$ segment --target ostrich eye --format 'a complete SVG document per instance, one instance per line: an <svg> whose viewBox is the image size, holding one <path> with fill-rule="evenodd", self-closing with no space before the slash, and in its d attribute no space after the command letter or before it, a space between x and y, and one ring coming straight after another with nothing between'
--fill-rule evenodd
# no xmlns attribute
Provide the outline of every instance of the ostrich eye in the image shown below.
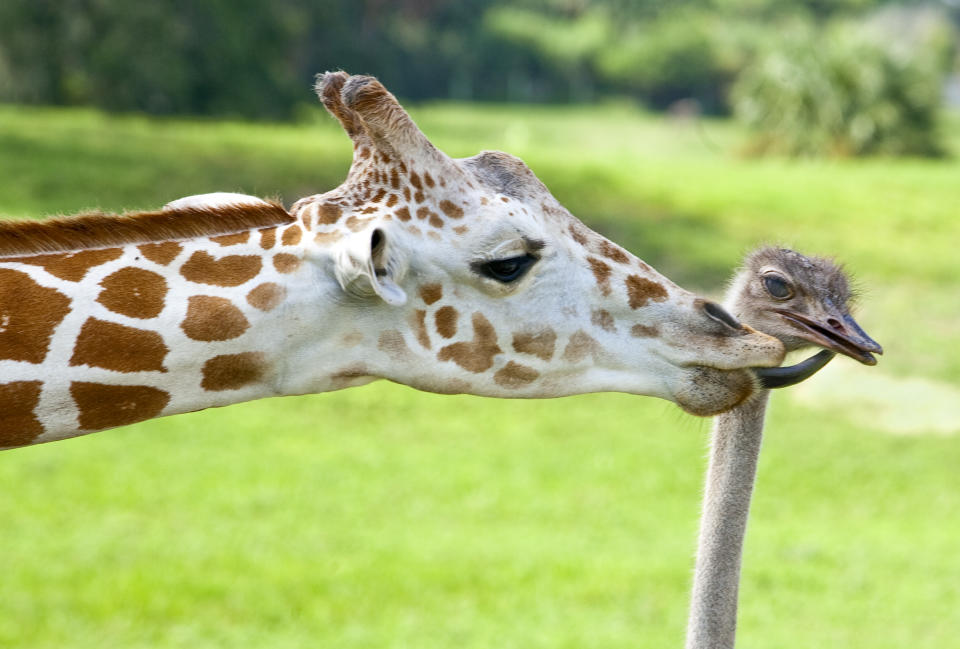
<svg viewBox="0 0 960 649"><path fill-rule="evenodd" d="M769 294L773 297L779 299L787 299L793 295L793 291L786 279L779 275L775 274L766 274L763 279L765 287Z"/></svg>
<svg viewBox="0 0 960 649"><path fill-rule="evenodd" d="M538 258L529 254L504 259L494 260L477 264L474 267L476 271L485 276L503 283L510 283L522 277L537 260Z"/></svg>

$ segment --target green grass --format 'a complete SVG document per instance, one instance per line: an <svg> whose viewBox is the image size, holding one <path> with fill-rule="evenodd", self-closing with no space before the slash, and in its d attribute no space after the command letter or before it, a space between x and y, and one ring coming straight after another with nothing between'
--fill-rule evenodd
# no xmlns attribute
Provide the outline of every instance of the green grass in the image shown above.
<svg viewBox="0 0 960 649"><path fill-rule="evenodd" d="M526 402L427 395L388 383L326 395L263 401L151 422L97 435L0 454L0 646L36 649L71 647L334 647L597 648L682 646L708 425L660 401L611 394ZM865 288L861 322L888 349L878 368L861 368L841 358L804 386L774 398L745 556L739 647L960 648L960 333L960 257L960 163L886 160L831 162L747 161L734 156L740 134L726 123L685 124L652 119L620 106L566 109L434 105L413 114L438 146L460 157L496 147L522 156L572 211L684 284L716 294L742 252L763 239L846 260ZM88 111L0 107L0 214L20 217L82 210L152 208L184 194L218 190L246 191L291 200L338 184L350 160L347 140L329 118L291 126L111 117Z"/></svg>

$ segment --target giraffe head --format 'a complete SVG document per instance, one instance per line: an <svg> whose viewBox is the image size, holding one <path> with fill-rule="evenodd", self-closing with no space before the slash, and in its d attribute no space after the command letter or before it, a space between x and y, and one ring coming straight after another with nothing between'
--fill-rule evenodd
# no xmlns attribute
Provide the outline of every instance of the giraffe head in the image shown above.
<svg viewBox="0 0 960 649"><path fill-rule="evenodd" d="M501 152L484 152L470 158L452 159L433 146L394 98L376 79L339 72L323 74L317 82L318 96L354 141L353 162L346 181L333 191L299 200L292 209L312 238L317 264L332 264L341 303L352 311L350 336L371 338L364 359L344 371L344 377L382 377L433 392L458 392L501 397L549 397L600 391L617 391L668 398L693 414L709 415L734 407L756 391L758 383L750 368L776 366L783 360L784 348L778 340L743 326L720 306L684 290L633 255L586 227L563 207L520 159Z"/></svg>

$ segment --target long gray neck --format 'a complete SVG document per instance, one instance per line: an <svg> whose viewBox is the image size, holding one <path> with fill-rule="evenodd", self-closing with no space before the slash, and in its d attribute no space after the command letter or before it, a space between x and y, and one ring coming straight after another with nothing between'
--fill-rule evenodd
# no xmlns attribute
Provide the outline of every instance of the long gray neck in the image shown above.
<svg viewBox="0 0 960 649"><path fill-rule="evenodd" d="M769 393L764 390L732 411L716 416L712 430L711 449L703 505L690 612L687 630L686 649L733 649L735 640L739 580L743 543L761 443L765 411Z"/></svg>

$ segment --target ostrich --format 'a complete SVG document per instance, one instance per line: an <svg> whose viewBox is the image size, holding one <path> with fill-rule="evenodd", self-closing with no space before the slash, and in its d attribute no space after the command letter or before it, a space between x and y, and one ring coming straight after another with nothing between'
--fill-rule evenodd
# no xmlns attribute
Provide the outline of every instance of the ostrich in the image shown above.
<svg viewBox="0 0 960 649"><path fill-rule="evenodd" d="M741 555L769 391L761 391L736 408L716 417L712 431L710 459L707 474L686 644L686 649L731 649L734 645ZM825 349L806 362L808 375L823 367L837 351L867 365L877 364L873 353L882 354L882 348L864 332L850 315L849 306L854 294L844 271L829 259L807 257L791 250L768 247L756 250L746 257L743 268L730 284L725 305L729 311L748 325L781 339L788 351L817 345ZM765 377L763 387L779 387L783 384L774 377Z"/></svg>

